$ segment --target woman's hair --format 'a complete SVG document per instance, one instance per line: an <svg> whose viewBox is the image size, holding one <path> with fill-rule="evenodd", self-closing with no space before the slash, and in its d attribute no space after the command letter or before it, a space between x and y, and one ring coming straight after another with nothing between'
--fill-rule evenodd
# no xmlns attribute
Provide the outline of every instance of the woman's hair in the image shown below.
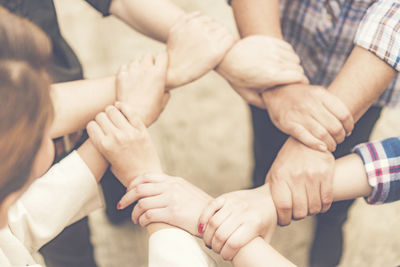
<svg viewBox="0 0 400 267"><path fill-rule="evenodd" d="M51 45L49 40L41 30L27 20L14 15L0 6L0 130L0 203L11 193L21 189L27 182L31 173L36 154L40 148L44 133L53 114L53 109L49 93L50 82L47 73L47 67L51 52Z"/></svg>

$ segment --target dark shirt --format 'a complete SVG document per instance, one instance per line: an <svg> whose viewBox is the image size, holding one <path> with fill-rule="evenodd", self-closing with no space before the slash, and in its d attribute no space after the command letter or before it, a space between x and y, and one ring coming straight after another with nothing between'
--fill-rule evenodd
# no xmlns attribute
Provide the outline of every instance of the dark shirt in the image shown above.
<svg viewBox="0 0 400 267"><path fill-rule="evenodd" d="M83 78L83 74L82 67L76 55L61 34L54 5L53 0L0 0L0 4L15 14L28 19L42 29L49 37L52 43L53 51L52 59L50 69L49 71L52 76L54 82L58 82L75 80ZM85 0L105 16L109 15L109 8L112 0Z"/></svg>

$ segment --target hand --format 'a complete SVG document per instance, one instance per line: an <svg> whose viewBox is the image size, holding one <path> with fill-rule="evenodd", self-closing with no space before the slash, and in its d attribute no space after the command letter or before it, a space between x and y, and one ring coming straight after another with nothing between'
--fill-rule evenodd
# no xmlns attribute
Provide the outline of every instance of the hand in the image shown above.
<svg viewBox="0 0 400 267"><path fill-rule="evenodd" d="M286 225L290 224L292 218L297 219L305 218L308 214L313 215L321 212L325 212L329 209L333 199L333 176L335 160L332 153L313 150L293 139L289 138L280 151L267 175L267 183L269 183L273 200L278 213L279 225Z"/></svg>
<svg viewBox="0 0 400 267"><path fill-rule="evenodd" d="M178 87L193 81L199 78L219 64L228 50L232 47L235 39L228 29L213 19L197 12L186 15L179 19L177 23L171 28L167 43L167 49L169 56L169 69L167 79L167 84L168 88L173 88Z"/></svg>
<svg viewBox="0 0 400 267"><path fill-rule="evenodd" d="M139 115L146 126L150 126L157 119L169 100L169 93L165 91L165 83L168 60L168 56L166 52L163 52L155 58L149 54L145 55L142 59L131 62L129 65L123 65L118 72L116 80L117 96L118 101L128 104L131 108L131 113L135 113Z"/></svg>
<svg viewBox="0 0 400 267"><path fill-rule="evenodd" d="M133 211L132 216L133 222L138 223L142 226L146 226L151 223L158 222L163 222L183 229L194 235L198 235L197 227L197 223L201 212L212 198L207 194L182 178L169 176L164 174L157 174L153 175L146 175L137 177L130 185L127 192L120 201L119 208L123 209L138 200L138 202Z"/></svg>
<svg viewBox="0 0 400 267"><path fill-rule="evenodd" d="M301 82L309 83L304 74L303 68L300 65L300 59L289 44L279 39L271 37L258 35L254 35L243 39L237 42L224 58L217 68L217 72L229 81L233 87L238 87L251 88L259 92L261 92L268 88L280 85Z"/></svg>
<svg viewBox="0 0 400 267"><path fill-rule="evenodd" d="M272 89L263 93L264 101L270 117L275 126L285 133L298 140L309 147L322 152L327 150L332 151L336 150L336 145L344 141L345 137L351 134L354 126L354 120L349 110L341 100L322 87L302 84L293 84Z"/></svg>
<svg viewBox="0 0 400 267"><path fill-rule="evenodd" d="M250 190L244 190L228 193L221 196L212 201L204 210L199 220L199 230L205 229L203 236L204 242L213 249L216 253L220 253L224 260L232 260L239 250L249 242L258 236L264 237L271 239L277 222L276 210L270 194L268 184L264 186Z"/></svg>
<svg viewBox="0 0 400 267"><path fill-rule="evenodd" d="M95 121L91 121L87 126L87 131L91 141L95 146L111 164L111 170L121 182L126 186L136 177L151 172L161 172L161 165L156 151L144 124L143 124L138 116L130 114L128 120L115 106L108 106L105 112L100 113L96 116ZM118 108L122 110L124 114L129 107L123 104L117 104Z"/></svg>

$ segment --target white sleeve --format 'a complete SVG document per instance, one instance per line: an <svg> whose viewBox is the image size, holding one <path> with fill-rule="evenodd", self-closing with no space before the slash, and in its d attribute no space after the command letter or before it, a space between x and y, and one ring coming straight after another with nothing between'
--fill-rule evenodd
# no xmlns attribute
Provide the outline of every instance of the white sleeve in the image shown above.
<svg viewBox="0 0 400 267"><path fill-rule="evenodd" d="M203 251L193 236L185 231L177 228L168 228L156 232L151 235L149 239L149 267L216 267L215 261Z"/></svg>
<svg viewBox="0 0 400 267"><path fill-rule="evenodd" d="M31 253L37 250L56 236L67 226L89 214L92 211L102 206L102 198L96 181L93 175L89 169L76 151L74 151L59 163L55 165L42 177L36 180L27 191L16 203L9 211L9 227L12 232L24 245Z"/></svg>

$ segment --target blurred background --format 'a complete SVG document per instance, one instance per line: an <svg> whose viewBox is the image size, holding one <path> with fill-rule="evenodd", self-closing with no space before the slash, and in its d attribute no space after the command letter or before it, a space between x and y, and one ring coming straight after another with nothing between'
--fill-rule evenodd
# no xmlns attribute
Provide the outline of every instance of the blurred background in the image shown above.
<svg viewBox="0 0 400 267"><path fill-rule="evenodd" d="M150 130L157 145L166 173L181 176L203 189L211 195L216 196L226 192L243 189L249 186L252 163L250 114L247 106L234 92L225 81L215 73L210 73L198 81L174 91L169 104L159 120ZM164 45L149 39L137 33L113 17L104 18L82 0L55 0L62 32L80 58L87 78L94 78L116 73L120 65L128 62L146 52L155 52L164 49ZM361 198L351 209L350 216L345 226L345 239L344 256L340 266L395 266L400 264L400 203L381 206L367 206ZM102 267L136 267L147 266L147 237L144 230L130 222L117 227L109 224L102 210L90 215L90 223L97 262ZM293 223L288 227L278 229L271 243L275 248L299 266L307 266L308 252L313 232L313 219L309 218L302 221ZM200 10L218 19L235 31L235 26L231 10L224 0L173 0L188 11ZM400 134L400 110L386 110L374 132L373 139L379 139ZM220 267L232 266L212 253Z"/></svg>

